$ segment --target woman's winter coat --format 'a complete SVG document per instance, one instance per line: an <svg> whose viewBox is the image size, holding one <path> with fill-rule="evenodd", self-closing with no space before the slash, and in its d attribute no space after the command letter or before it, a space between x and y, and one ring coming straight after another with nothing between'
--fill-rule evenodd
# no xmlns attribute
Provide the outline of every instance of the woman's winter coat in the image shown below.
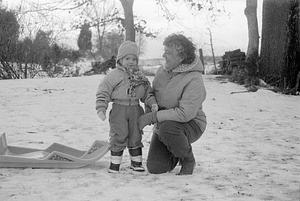
<svg viewBox="0 0 300 201"><path fill-rule="evenodd" d="M157 112L157 118L158 122L169 120L180 122L187 122L193 120L197 123L202 131L204 131L206 127L206 118L205 114L202 109L202 104L206 97L206 92L202 77L203 67L202 63L197 56L195 60L191 65L183 64L177 67L170 72L166 71L164 68L160 68L157 73L153 81L153 92L155 96L157 102L161 110Z"/></svg>

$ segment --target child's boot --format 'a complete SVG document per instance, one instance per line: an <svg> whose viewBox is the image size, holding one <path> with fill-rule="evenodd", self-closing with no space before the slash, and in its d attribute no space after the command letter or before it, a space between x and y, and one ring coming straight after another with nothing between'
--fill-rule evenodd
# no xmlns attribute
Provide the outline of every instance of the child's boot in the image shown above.
<svg viewBox="0 0 300 201"><path fill-rule="evenodd" d="M129 152L131 160L131 164L130 168L134 171L141 172L145 171L145 169L142 165L142 148L140 147L141 148L129 149Z"/></svg>
<svg viewBox="0 0 300 201"><path fill-rule="evenodd" d="M111 160L110 165L108 171L110 173L118 173L120 168L120 165L122 160L123 150L122 151L118 151L118 152L111 151Z"/></svg>

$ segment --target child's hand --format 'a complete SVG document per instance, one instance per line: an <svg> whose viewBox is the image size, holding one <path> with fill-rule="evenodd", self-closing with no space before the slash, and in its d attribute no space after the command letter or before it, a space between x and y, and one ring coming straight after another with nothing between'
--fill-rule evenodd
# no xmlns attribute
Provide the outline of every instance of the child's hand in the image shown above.
<svg viewBox="0 0 300 201"><path fill-rule="evenodd" d="M158 104L153 104L151 107L151 111L154 112L158 111Z"/></svg>
<svg viewBox="0 0 300 201"><path fill-rule="evenodd" d="M105 121L106 117L106 114L102 111L98 111L97 114L99 118L103 121Z"/></svg>

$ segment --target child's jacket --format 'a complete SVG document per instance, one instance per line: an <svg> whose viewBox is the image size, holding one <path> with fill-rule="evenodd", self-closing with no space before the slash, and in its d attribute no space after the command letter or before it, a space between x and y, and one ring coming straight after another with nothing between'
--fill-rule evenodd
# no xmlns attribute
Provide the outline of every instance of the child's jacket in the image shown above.
<svg viewBox="0 0 300 201"><path fill-rule="evenodd" d="M135 73L131 73L123 67L117 65L117 68L113 69L110 73L106 75L104 79L100 84L97 91L96 96L96 110L106 112L109 102L113 102L122 105L138 105L140 100L146 104L150 106L156 102L155 97L148 94L151 88L150 83L146 77L142 75L140 71L138 71Z"/></svg>

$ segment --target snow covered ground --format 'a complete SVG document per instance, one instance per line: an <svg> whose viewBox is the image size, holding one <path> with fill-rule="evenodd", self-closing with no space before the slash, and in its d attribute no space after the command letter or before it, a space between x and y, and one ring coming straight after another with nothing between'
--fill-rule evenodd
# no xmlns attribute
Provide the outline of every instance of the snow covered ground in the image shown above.
<svg viewBox="0 0 300 201"><path fill-rule="evenodd" d="M203 75L208 94L204 107L208 120L208 126L206 131L199 141L192 144L197 163L194 174L190 176L176 176L175 173L179 171L179 166L172 172L160 175L154 175L146 173L139 174L130 172L128 152L125 152L120 174L107 174L107 167L109 163L109 154L107 154L94 165L78 169L27 169L0 168L0 201L7 201L118 201L193 201L205 200L212 201L300 201L300 97L277 94L265 89L260 89L256 92L230 94L230 92L243 91L244 87L210 75ZM97 118L95 111L95 91L103 75L97 75L84 77L52 79L0 80L0 133L6 133L9 145L13 145L40 148L45 148L54 142L65 144L83 150L88 149L94 140L107 140L109 128L108 121L102 122ZM147 126L143 137L144 149L144 161L149 147L152 126Z"/></svg>

